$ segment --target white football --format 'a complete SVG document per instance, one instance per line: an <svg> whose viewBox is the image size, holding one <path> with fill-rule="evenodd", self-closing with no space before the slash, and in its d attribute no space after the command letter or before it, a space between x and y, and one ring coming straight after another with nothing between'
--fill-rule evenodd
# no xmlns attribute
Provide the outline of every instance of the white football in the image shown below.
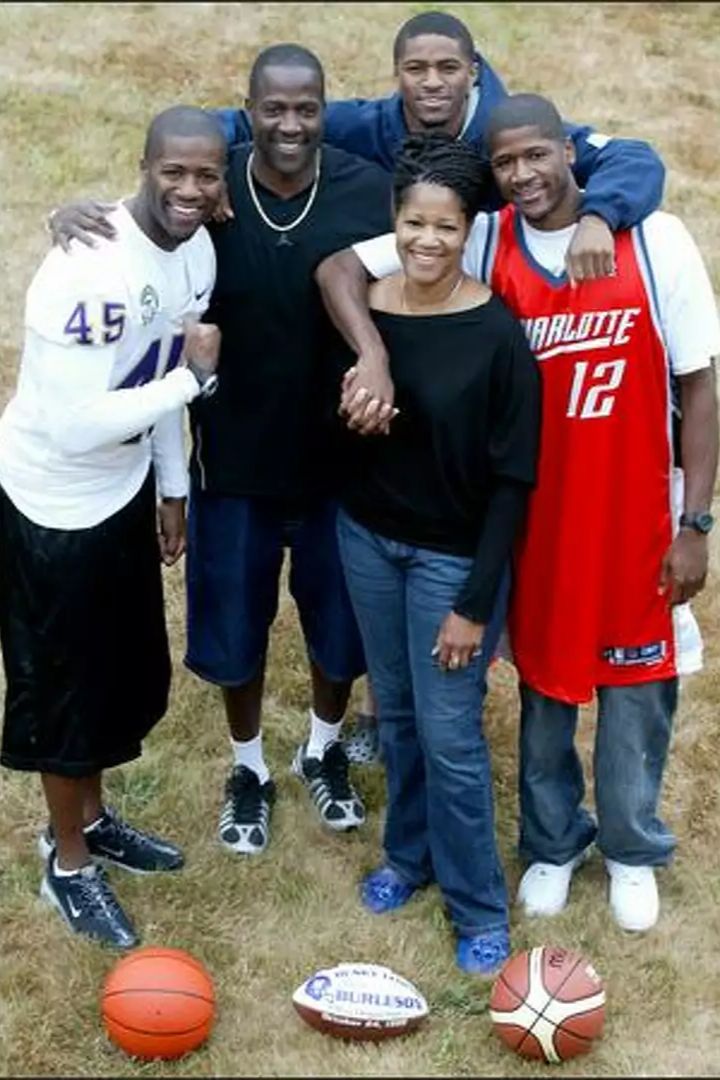
<svg viewBox="0 0 720 1080"><path fill-rule="evenodd" d="M424 998L412 983L385 966L361 963L342 963L333 967L317 971L293 993L293 1003L300 1016L310 1025L323 1032L340 1038L374 1040L406 1034L416 1029L426 1017L429 1010Z"/></svg>

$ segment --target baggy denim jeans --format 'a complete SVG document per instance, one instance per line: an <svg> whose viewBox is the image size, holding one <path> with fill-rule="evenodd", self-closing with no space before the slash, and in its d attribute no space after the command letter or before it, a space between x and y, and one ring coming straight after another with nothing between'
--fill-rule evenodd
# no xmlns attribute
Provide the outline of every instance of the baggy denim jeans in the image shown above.
<svg viewBox="0 0 720 1080"><path fill-rule="evenodd" d="M486 628L480 653L465 669L447 672L439 668L431 654L441 625L454 603L473 563L470 558L448 555L388 539L369 531L341 511L338 521L338 536L348 588L359 625L378 709L379 733L386 772L387 812L384 839L386 862L406 883L418 887L437 880L456 931L464 937L508 927L507 892L495 840L491 771L481 716L486 687L485 676L503 624L509 585L507 574L499 590L492 617Z"/></svg>
<svg viewBox="0 0 720 1080"><path fill-rule="evenodd" d="M677 700L677 678L631 685L597 688L598 708L594 754L596 820L581 806L585 790L581 763L574 745L578 706L559 702L521 685L520 779L520 853L523 859L561 865L578 854L594 840L604 856L627 865L662 866L670 861L676 838L656 815Z"/></svg>

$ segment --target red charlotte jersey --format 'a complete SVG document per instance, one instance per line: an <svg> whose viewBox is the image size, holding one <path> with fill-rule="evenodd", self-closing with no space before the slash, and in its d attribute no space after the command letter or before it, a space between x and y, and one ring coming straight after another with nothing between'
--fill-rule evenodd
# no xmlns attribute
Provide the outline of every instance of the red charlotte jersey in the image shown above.
<svg viewBox="0 0 720 1080"><path fill-rule="evenodd" d="M672 617L666 598L657 594L661 562L672 540L671 499L672 446L669 360L659 331L652 279L640 227L616 234L616 276L570 286L565 275L556 279L533 259L525 244L519 217L511 205L495 216L485 260L495 253L489 282L523 324L542 375L542 422L537 485L531 496L526 526L517 546L513 596L508 620L513 656L523 682L544 695L570 703L589 701L598 685L623 685L673 677L676 673Z"/></svg>

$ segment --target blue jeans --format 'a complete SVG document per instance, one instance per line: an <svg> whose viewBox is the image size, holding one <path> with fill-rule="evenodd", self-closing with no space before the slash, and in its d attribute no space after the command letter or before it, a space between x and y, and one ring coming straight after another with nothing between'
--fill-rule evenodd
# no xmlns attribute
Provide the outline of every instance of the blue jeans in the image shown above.
<svg viewBox="0 0 720 1080"><path fill-rule="evenodd" d="M408 884L419 887L435 879L441 889L456 931L465 936L508 927L507 893L495 842L492 784L488 752L481 724L486 672L498 640L506 608L509 579L503 580L479 655L464 669L447 672L438 667L431 654L440 626L452 608L472 566L472 559L444 554L390 540L369 531L341 511L338 520L338 536L348 587L360 629L378 709L379 731L387 782L387 813L384 840L386 862Z"/></svg>
<svg viewBox="0 0 720 1080"><path fill-rule="evenodd" d="M630 865L660 866L669 863L676 840L656 814L677 699L677 678L628 686L598 687L598 711L594 752L595 794L597 821L581 806L585 790L581 763L574 744L578 707L543 696L526 686L521 686L520 783L520 855L526 859L560 865L570 860L594 840L605 857Z"/></svg>

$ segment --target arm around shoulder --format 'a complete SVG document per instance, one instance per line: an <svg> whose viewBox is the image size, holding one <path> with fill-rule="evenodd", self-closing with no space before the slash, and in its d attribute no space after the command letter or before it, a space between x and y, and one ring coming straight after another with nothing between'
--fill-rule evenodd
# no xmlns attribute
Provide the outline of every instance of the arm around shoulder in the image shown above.
<svg viewBox="0 0 720 1080"><path fill-rule="evenodd" d="M650 144L642 140L612 137L597 132L591 128L566 123L565 128L575 147L576 160L573 171L580 187L584 188L580 215L594 214L602 218L612 231L631 227L658 207L662 199L665 176L665 167L660 157Z"/></svg>

